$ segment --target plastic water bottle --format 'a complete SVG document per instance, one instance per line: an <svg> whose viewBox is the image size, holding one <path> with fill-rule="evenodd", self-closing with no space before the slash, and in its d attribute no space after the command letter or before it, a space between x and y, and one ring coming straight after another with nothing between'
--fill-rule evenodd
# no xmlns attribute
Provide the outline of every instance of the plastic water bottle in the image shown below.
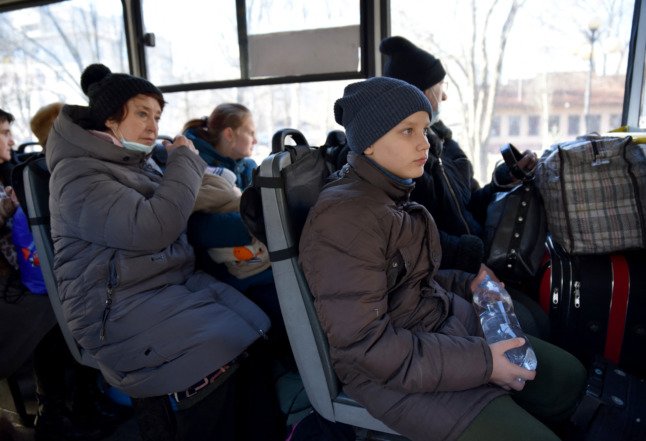
<svg viewBox="0 0 646 441"><path fill-rule="evenodd" d="M473 305L479 317L486 341L490 344L517 337L525 338L525 345L508 350L505 354L510 362L529 370L535 370L537 365L536 355L529 341L522 330L514 311L511 297L501 284L494 281L488 276L480 283L473 294Z"/></svg>

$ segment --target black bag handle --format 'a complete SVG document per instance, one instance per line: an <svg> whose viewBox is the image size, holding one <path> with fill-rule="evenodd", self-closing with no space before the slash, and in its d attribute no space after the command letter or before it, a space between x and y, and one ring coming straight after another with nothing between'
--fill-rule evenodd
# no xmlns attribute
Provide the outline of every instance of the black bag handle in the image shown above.
<svg viewBox="0 0 646 441"><path fill-rule="evenodd" d="M277 131L272 138L272 153L277 153L285 150L285 141L287 137L291 137L297 145L309 145L304 135L298 130L289 128L285 128Z"/></svg>
<svg viewBox="0 0 646 441"><path fill-rule="evenodd" d="M512 175L526 183L532 181L534 178L534 170L528 172L522 169L518 166L518 162L524 155L514 146L510 142L501 147L500 151L505 162L509 168Z"/></svg>

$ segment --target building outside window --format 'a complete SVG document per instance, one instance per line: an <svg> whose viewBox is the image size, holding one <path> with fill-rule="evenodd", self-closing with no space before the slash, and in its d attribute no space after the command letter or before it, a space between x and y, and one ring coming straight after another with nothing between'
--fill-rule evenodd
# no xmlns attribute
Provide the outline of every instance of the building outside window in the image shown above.
<svg viewBox="0 0 646 441"><path fill-rule="evenodd" d="M558 115L550 115L548 121L548 129L550 133L556 133L560 132L560 116Z"/></svg>
<svg viewBox="0 0 646 441"><path fill-rule="evenodd" d="M492 118L491 135L492 137L496 137L500 136L501 132L501 120L499 116L495 116Z"/></svg>
<svg viewBox="0 0 646 441"><path fill-rule="evenodd" d="M540 117L537 115L531 115L529 116L528 117L528 135L531 136L535 136L539 135L540 127Z"/></svg>
<svg viewBox="0 0 646 441"><path fill-rule="evenodd" d="M580 134L580 117L577 113L577 115L569 115L568 118L568 135L576 135Z"/></svg>
<svg viewBox="0 0 646 441"><path fill-rule="evenodd" d="M588 133L593 132L599 132L601 128L601 115L599 114L592 114L587 116L586 120L587 131Z"/></svg>
<svg viewBox="0 0 646 441"><path fill-rule="evenodd" d="M515 115L509 117L509 125L508 132L509 136L519 136L520 134L520 116L515 116Z"/></svg>
<svg viewBox="0 0 646 441"><path fill-rule="evenodd" d="M621 114L611 114L609 120L609 125L611 129L617 128L621 126Z"/></svg>

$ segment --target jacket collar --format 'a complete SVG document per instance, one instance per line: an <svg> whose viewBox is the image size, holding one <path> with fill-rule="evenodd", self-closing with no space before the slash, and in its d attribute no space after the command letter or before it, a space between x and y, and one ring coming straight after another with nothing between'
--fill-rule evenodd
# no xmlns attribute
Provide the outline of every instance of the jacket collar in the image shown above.
<svg viewBox="0 0 646 441"><path fill-rule="evenodd" d="M353 151L348 154L348 162L357 175L362 179L368 182L382 190L392 199L396 201L407 201L415 185L414 183L407 184L393 178L382 170L368 158L363 155L359 155Z"/></svg>

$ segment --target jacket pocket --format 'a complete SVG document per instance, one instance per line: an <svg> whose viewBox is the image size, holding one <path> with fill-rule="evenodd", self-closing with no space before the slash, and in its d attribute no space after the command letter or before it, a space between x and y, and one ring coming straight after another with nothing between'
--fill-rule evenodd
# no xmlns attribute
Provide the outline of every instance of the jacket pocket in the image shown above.
<svg viewBox="0 0 646 441"><path fill-rule="evenodd" d="M395 254L388 260L386 271L387 279L387 286L388 292L398 286L403 279L407 272L407 264L405 259L401 251L397 250Z"/></svg>

